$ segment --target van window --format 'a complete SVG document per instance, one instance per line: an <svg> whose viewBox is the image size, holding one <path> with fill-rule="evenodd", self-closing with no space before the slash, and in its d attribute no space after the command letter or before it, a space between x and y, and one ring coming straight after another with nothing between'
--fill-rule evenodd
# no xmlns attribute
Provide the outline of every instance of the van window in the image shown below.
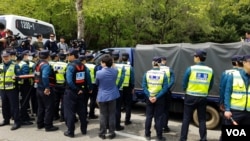
<svg viewBox="0 0 250 141"><path fill-rule="evenodd" d="M48 38L49 40L50 36L50 33L54 33L53 28L49 26L44 25L39 23L33 22L22 20L17 19L16 22L16 29L18 29L23 35L28 36L35 36L40 33L41 34L42 34L44 38Z"/></svg>

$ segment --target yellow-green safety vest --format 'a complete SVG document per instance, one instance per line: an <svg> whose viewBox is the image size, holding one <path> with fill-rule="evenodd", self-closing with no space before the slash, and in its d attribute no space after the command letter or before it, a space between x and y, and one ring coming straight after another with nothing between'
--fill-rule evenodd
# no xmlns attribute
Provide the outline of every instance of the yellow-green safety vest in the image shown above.
<svg viewBox="0 0 250 141"><path fill-rule="evenodd" d="M94 71L96 70L94 70L96 65L88 63L85 64L90 71L91 81L93 85L95 82L95 76Z"/></svg>
<svg viewBox="0 0 250 141"><path fill-rule="evenodd" d="M148 72L147 70L146 77L147 86L149 93L150 91L150 96L153 97L157 95L162 89L163 82L164 80L164 76L165 72L164 71L156 70L149 70Z"/></svg>
<svg viewBox="0 0 250 141"><path fill-rule="evenodd" d="M208 67L209 66L193 65L195 66L191 66L191 73L189 79L188 86L186 92L188 95L197 96L206 97L208 94L208 92L210 84L212 78L213 72L212 68Z"/></svg>
<svg viewBox="0 0 250 141"><path fill-rule="evenodd" d="M30 69L29 74L33 74L34 72L34 68L33 68L35 63L31 61L29 61L29 71ZM33 78L30 78L29 80L30 84L33 84L34 82Z"/></svg>
<svg viewBox="0 0 250 141"><path fill-rule="evenodd" d="M232 87L231 102L230 100L231 105L231 109L239 110L242 111L246 109L248 111L250 111L250 97L247 92L246 89L246 87L244 81L241 76L239 71L236 71L232 73L233 75L233 82ZM250 90L250 84L248 87L248 90Z"/></svg>
<svg viewBox="0 0 250 141"><path fill-rule="evenodd" d="M64 84L65 82L65 77L66 69L68 64L64 62L57 62L52 64L54 65L52 66L54 71L57 71L56 75L55 73L56 79L55 77L56 81L56 84Z"/></svg>
<svg viewBox="0 0 250 141"><path fill-rule="evenodd" d="M128 87L129 86L130 78L130 72L131 74L130 68L131 70L131 65L127 64L123 64L123 65L125 69L125 75L122 87Z"/></svg>
<svg viewBox="0 0 250 141"><path fill-rule="evenodd" d="M170 68L167 66L160 66L160 70L165 72L168 79L168 85L170 82Z"/></svg>
<svg viewBox="0 0 250 141"><path fill-rule="evenodd" d="M14 86L15 80L14 81L13 76L15 76L15 64L10 64L9 68L6 71L5 76L3 71L2 73L1 71L0 76L0 89L3 90L10 90L15 88L15 84ZM3 70L3 64L0 64L0 69Z"/></svg>
<svg viewBox="0 0 250 141"><path fill-rule="evenodd" d="M115 68L117 68L118 72L116 82L116 84L117 86L121 78L122 72L123 66L124 68L123 64L115 64Z"/></svg>
<svg viewBox="0 0 250 141"><path fill-rule="evenodd" d="M24 61L20 61L18 64L20 68L20 71L22 69L23 65L28 64ZM18 79L18 84L24 84L24 79L20 79L19 81Z"/></svg>

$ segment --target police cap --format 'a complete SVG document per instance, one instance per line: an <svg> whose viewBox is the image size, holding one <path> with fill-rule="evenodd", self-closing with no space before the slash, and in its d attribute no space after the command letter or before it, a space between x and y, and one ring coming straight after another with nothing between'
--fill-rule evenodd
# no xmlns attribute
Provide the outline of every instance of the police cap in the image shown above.
<svg viewBox="0 0 250 141"><path fill-rule="evenodd" d="M39 52L39 57L44 59L48 57L49 57L50 53L49 50L43 50Z"/></svg>
<svg viewBox="0 0 250 141"><path fill-rule="evenodd" d="M22 55L29 55L29 51L28 50L24 50L22 53Z"/></svg>
<svg viewBox="0 0 250 141"><path fill-rule="evenodd" d="M199 49L197 49L194 54L194 56L203 57L205 58L207 54L205 50Z"/></svg>
<svg viewBox="0 0 250 141"><path fill-rule="evenodd" d="M71 48L70 48L68 52L69 55L78 55L79 53L79 51L75 49Z"/></svg>
<svg viewBox="0 0 250 141"><path fill-rule="evenodd" d="M122 57L127 57L128 59L129 55L128 53L127 53L122 53Z"/></svg>
<svg viewBox="0 0 250 141"><path fill-rule="evenodd" d="M84 55L80 55L79 58L80 61L86 60L86 56Z"/></svg>
<svg viewBox="0 0 250 141"><path fill-rule="evenodd" d="M157 63L161 63L161 57L156 56L152 58L154 59L152 61L156 62Z"/></svg>
<svg viewBox="0 0 250 141"><path fill-rule="evenodd" d="M11 54L6 51L3 51L1 55L3 57L9 56Z"/></svg>

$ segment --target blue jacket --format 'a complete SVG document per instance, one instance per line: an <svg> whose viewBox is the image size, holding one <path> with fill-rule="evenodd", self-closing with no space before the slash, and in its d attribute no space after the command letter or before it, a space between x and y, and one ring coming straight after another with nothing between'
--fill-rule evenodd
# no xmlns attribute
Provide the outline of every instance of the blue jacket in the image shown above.
<svg viewBox="0 0 250 141"><path fill-rule="evenodd" d="M184 75L183 82L183 89L185 92L188 86L189 79L191 72L191 67L188 67ZM212 88L214 80L214 75L212 75L211 81L209 86L209 90L208 90L209 92ZM196 65L200 65L204 66L205 65L204 62L199 62L201 63L197 63Z"/></svg>
<svg viewBox="0 0 250 141"><path fill-rule="evenodd" d="M81 89L76 86L74 80L73 82L73 77L76 77L74 76L73 76L75 72L75 67L71 65L69 65L67 66L66 75L66 82L69 87L73 90L77 91L77 92ZM88 89L88 90L92 90L93 88L91 80L90 72L88 68L85 66L84 65L85 69L85 82ZM81 62L77 59L73 61L71 62L73 63L79 63Z"/></svg>
<svg viewBox="0 0 250 141"><path fill-rule="evenodd" d="M219 92L220 96L220 104L223 104L224 102L224 96L227 79L227 75L229 75L224 71L222 74L220 81L220 87L219 85L220 94ZM236 68L231 68L237 70L239 69Z"/></svg>
<svg viewBox="0 0 250 141"><path fill-rule="evenodd" d="M164 95L167 91L168 89L168 79L165 73L164 72L164 77L163 82L162 89L156 96L157 99ZM150 91L149 93L147 83L146 76L146 72L143 77L142 83L142 87L145 94L149 99L150 96ZM154 68L151 70L161 70L158 68Z"/></svg>
<svg viewBox="0 0 250 141"><path fill-rule="evenodd" d="M98 87L97 101L100 102L105 102L117 99L119 97L120 97L119 91L117 86L116 85L116 81L118 73L118 70L114 68L102 68L102 69L96 72L96 84Z"/></svg>
<svg viewBox="0 0 250 141"><path fill-rule="evenodd" d="M52 72L51 67L49 64L50 63L46 63L42 65L40 69L40 73L42 74L41 78L42 80L43 81L38 83L38 87L43 89L47 88L48 90L50 88L49 83L49 77Z"/></svg>
<svg viewBox="0 0 250 141"><path fill-rule="evenodd" d="M226 87L225 90L224 101L225 111L230 111L231 103L230 104L231 100L232 89L233 81L233 76L234 75L231 74L227 75ZM250 83L249 79L250 81L250 76L242 69L239 70L241 77L242 77L246 87L246 91L248 92L249 95L249 92L248 87Z"/></svg>

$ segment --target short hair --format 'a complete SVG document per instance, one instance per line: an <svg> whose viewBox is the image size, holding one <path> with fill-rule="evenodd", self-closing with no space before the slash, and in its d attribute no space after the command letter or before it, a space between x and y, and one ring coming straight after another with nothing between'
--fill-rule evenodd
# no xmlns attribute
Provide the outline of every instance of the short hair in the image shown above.
<svg viewBox="0 0 250 141"><path fill-rule="evenodd" d="M103 56L101 60L101 62L105 63L107 67L111 68L110 67L112 66L113 62L113 58L108 54L107 54Z"/></svg>
<svg viewBox="0 0 250 141"><path fill-rule="evenodd" d="M0 23L0 30L4 30L5 29L5 25L2 23Z"/></svg>
<svg viewBox="0 0 250 141"><path fill-rule="evenodd" d="M43 36L41 35L43 34L37 34L36 37L37 39Z"/></svg>

